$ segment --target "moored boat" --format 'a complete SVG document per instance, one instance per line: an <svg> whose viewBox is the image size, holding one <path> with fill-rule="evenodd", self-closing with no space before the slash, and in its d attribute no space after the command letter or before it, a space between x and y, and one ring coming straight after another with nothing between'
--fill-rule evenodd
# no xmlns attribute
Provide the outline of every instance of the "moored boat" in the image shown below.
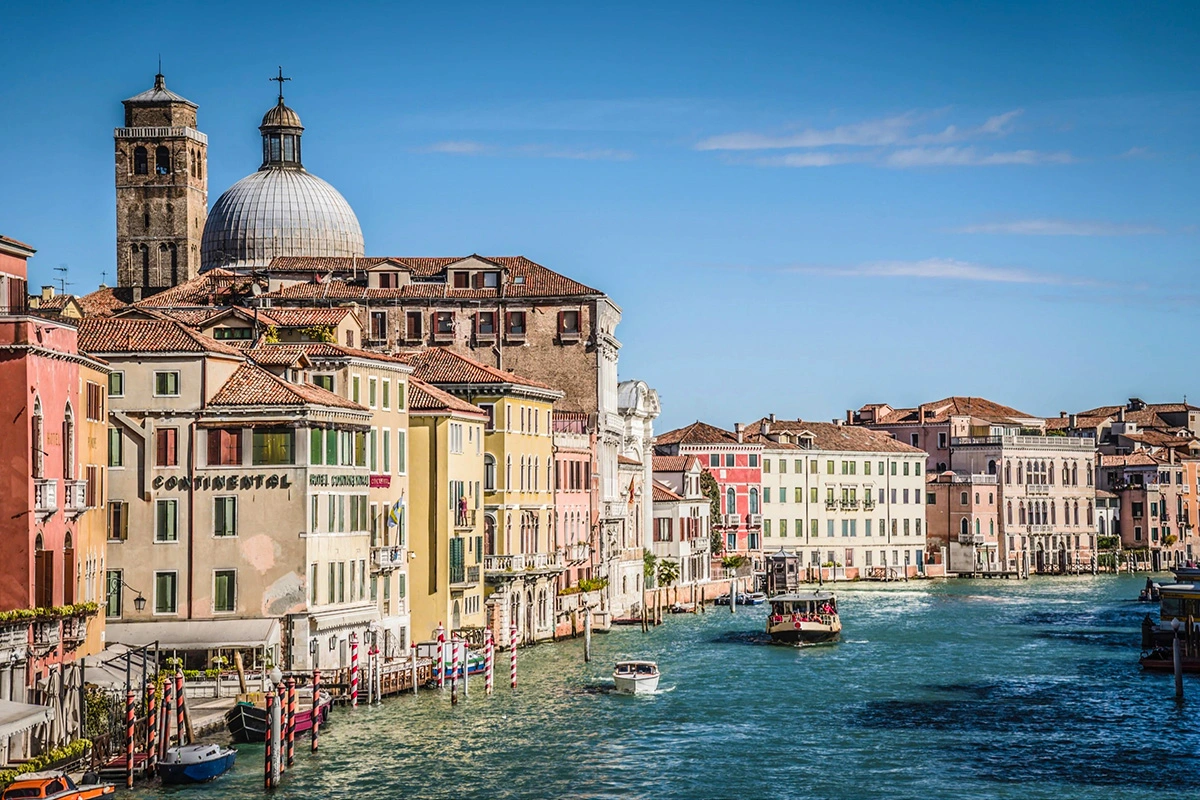
<svg viewBox="0 0 1200 800"><path fill-rule="evenodd" d="M224 774L233 768L237 753L235 749L222 747L215 744L193 744L167 749L166 758L157 763L156 770L164 784L176 784L199 783L210 781Z"/></svg>
<svg viewBox="0 0 1200 800"><path fill-rule="evenodd" d="M657 689L660 677L660 672L656 663L651 661L643 661L631 660L616 663L613 675L616 692L624 694L647 694L654 693Z"/></svg>
<svg viewBox="0 0 1200 800"><path fill-rule="evenodd" d="M751 592L749 593L742 593L738 595L737 601L739 605L751 605L755 606L764 604L767 599L766 594L762 592Z"/></svg>
<svg viewBox="0 0 1200 800"><path fill-rule="evenodd" d="M842 631L835 593L824 591L815 591L783 594L770 598L770 611L767 619L766 630L773 641L787 643L820 643L837 641Z"/></svg>
<svg viewBox="0 0 1200 800"><path fill-rule="evenodd" d="M112 784L76 784L67 774L49 773L30 773L8 785L0 795L3 800L31 799L46 800L92 800L114 794L116 787Z"/></svg>
<svg viewBox="0 0 1200 800"><path fill-rule="evenodd" d="M267 717L264 700L260 697L239 696L238 702L225 714L226 725L234 742L243 743L264 742L267 725ZM302 734L311 731L314 711L309 697L300 702L296 717L296 734ZM319 697L319 702L316 710L322 727L326 726L332 702L331 696L327 692L321 691Z"/></svg>

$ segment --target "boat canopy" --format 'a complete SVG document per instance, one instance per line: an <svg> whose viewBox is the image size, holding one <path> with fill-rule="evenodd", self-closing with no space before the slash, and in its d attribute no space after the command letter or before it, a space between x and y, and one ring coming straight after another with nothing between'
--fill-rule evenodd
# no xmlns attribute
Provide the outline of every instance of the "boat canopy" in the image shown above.
<svg viewBox="0 0 1200 800"><path fill-rule="evenodd" d="M823 601L832 601L836 600L836 596L833 592L823 591L814 591L812 592L800 592L777 595L770 598L771 603L780 602L800 602Z"/></svg>

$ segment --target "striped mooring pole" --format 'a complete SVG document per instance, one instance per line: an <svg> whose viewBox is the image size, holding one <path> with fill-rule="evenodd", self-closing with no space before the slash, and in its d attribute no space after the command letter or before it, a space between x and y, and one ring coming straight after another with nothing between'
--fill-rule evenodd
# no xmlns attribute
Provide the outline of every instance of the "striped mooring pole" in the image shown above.
<svg viewBox="0 0 1200 800"><path fill-rule="evenodd" d="M152 680L147 679L146 688L147 728L146 727L147 743L146 749L147 761L147 773L153 773L158 747L158 711L156 703L156 688Z"/></svg>
<svg viewBox="0 0 1200 800"><path fill-rule="evenodd" d="M517 653L518 629L516 625L510 627L510 680L511 688L515 690L517 686Z"/></svg>
<svg viewBox="0 0 1200 800"><path fill-rule="evenodd" d="M350 639L351 656L350 677L350 701L351 707L357 707L358 703L359 674L358 655L358 640L356 635L352 635Z"/></svg>
<svg viewBox="0 0 1200 800"><path fill-rule="evenodd" d="M318 745L320 724L319 703L319 695L321 674L319 669L314 669L312 681L312 702L311 753L318 753Z"/></svg>
<svg viewBox="0 0 1200 800"><path fill-rule="evenodd" d="M272 722L274 717L276 698L275 692L272 690L265 693L266 709L266 723L264 735L264 789L273 789L273 748L275 744L272 737Z"/></svg>
<svg viewBox="0 0 1200 800"><path fill-rule="evenodd" d="M174 682L172 676L167 675L163 682L164 696L161 718L162 734L159 753L160 760L165 760L166 752L170 745L172 737L172 710L174 702Z"/></svg>
<svg viewBox="0 0 1200 800"><path fill-rule="evenodd" d="M185 705L184 682L184 678L181 667L175 675L176 693L177 725L177 739L181 747L186 741Z"/></svg>
<svg viewBox="0 0 1200 800"><path fill-rule="evenodd" d="M278 773L282 776L286 771L288 703L285 681L281 680L273 689L277 696L277 706L279 719L278 734L276 738L278 755Z"/></svg>
<svg viewBox="0 0 1200 800"><path fill-rule="evenodd" d="M490 628L484 631L485 681L485 693L489 695L492 694L494 686L494 642L492 632Z"/></svg>
<svg viewBox="0 0 1200 800"><path fill-rule="evenodd" d="M286 682L288 703L287 742L287 767L293 767L295 759L295 740L297 705L296 681L294 677L289 677Z"/></svg>
<svg viewBox="0 0 1200 800"><path fill-rule="evenodd" d="M127 692L126 701L126 766L126 787L131 789L134 785L135 727L135 715L136 693L132 688Z"/></svg>
<svg viewBox="0 0 1200 800"><path fill-rule="evenodd" d="M444 645L445 641L445 635L443 625L439 622L437 630L437 657L436 662L437 684L440 689L444 686L445 670Z"/></svg>
<svg viewBox="0 0 1200 800"><path fill-rule="evenodd" d="M457 703L458 680L459 664L459 643L457 637L452 635L450 643L451 659L451 670L450 674L451 684L451 698L452 704Z"/></svg>

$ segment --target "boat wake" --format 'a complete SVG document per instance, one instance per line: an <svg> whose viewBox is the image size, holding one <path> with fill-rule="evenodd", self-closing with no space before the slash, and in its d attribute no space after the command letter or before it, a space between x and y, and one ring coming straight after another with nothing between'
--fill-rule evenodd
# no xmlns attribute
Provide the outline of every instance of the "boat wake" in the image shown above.
<svg viewBox="0 0 1200 800"><path fill-rule="evenodd" d="M633 697L651 697L664 694L675 691L676 686L672 685L668 687L661 687L652 692L647 692L636 694L629 694L617 692L615 684L609 683L586 684L579 689L582 694L601 695L613 695Z"/></svg>
<svg viewBox="0 0 1200 800"><path fill-rule="evenodd" d="M765 632L757 631L728 631L730 632L720 633L710 641L715 644L735 644L764 645L771 644L771 639Z"/></svg>

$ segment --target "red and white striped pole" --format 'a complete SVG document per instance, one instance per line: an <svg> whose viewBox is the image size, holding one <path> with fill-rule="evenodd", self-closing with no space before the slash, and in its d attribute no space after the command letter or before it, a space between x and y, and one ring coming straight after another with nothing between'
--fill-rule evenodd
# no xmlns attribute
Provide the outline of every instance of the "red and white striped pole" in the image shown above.
<svg viewBox="0 0 1200 800"><path fill-rule="evenodd" d="M276 746L278 751L278 769L280 776L287 771L287 729L288 709L287 692L285 682L281 680L274 688L277 698L277 705L280 722Z"/></svg>
<svg viewBox="0 0 1200 800"><path fill-rule="evenodd" d="M147 758L147 773L153 773L158 749L158 710L156 702L156 688L152 680L146 679L146 696L147 718L146 732L147 738L146 754Z"/></svg>
<svg viewBox="0 0 1200 800"><path fill-rule="evenodd" d="M492 632L490 628L484 631L485 643L485 693L489 695L492 694L494 686L494 642Z"/></svg>
<svg viewBox="0 0 1200 800"><path fill-rule="evenodd" d="M516 690L517 684L517 653L518 631L517 626L513 625L510 629L510 678L511 688Z"/></svg>
<svg viewBox="0 0 1200 800"><path fill-rule="evenodd" d="M355 633L351 633L349 640L351 652L350 679L350 701L351 707L357 707L358 703L359 674L358 657L358 638Z"/></svg>
<svg viewBox="0 0 1200 800"><path fill-rule="evenodd" d="M318 668L313 671L312 685L311 734L311 752L315 754L318 750L319 731L321 721L320 718L320 687L321 673Z"/></svg>
<svg viewBox="0 0 1200 800"><path fill-rule="evenodd" d="M297 705L296 681L294 677L289 677L286 684L287 688L288 709L287 738L287 767L293 767L295 759L295 740Z"/></svg>
<svg viewBox="0 0 1200 800"><path fill-rule="evenodd" d="M276 745L272 736L272 731L276 699L274 689L265 693L266 709L266 723L264 735L264 788L269 789L273 788L273 749Z"/></svg>
<svg viewBox="0 0 1200 800"><path fill-rule="evenodd" d="M445 670L444 645L445 641L445 635L443 625L439 622L437 630L437 655L436 662L437 684L440 689L444 686Z"/></svg>
<svg viewBox="0 0 1200 800"><path fill-rule="evenodd" d="M452 635L450 643L451 661L450 681L451 685L451 700L452 704L456 704L458 699L457 693L458 689L459 657L459 643L457 637Z"/></svg>
<svg viewBox="0 0 1200 800"><path fill-rule="evenodd" d="M127 727L126 752L126 787L131 789L134 784L134 772L135 742L134 738L135 730L135 715L136 693L132 688L127 692L126 701L126 723Z"/></svg>
<svg viewBox="0 0 1200 800"><path fill-rule="evenodd" d="M171 746L173 721L172 716L172 711L175 702L174 681L171 675L167 675L163 682L164 690L164 698L162 712L162 740L159 753L160 759L165 760L167 750Z"/></svg>

